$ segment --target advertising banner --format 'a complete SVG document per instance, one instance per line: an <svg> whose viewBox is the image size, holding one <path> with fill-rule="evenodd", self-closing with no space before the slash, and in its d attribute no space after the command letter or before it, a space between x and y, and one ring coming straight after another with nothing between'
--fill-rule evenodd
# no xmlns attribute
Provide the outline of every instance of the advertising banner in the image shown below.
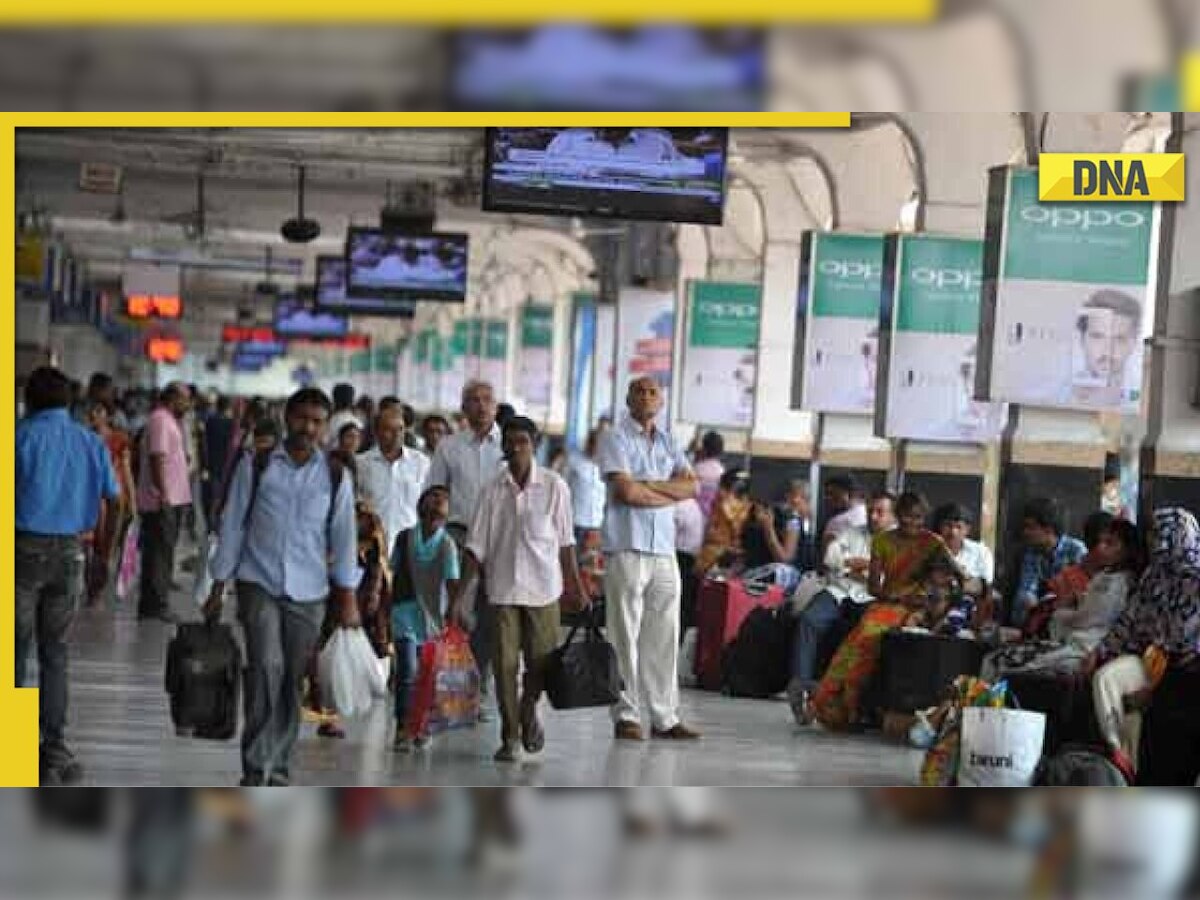
<svg viewBox="0 0 1200 900"><path fill-rule="evenodd" d="M1007 404L975 401L974 392L982 282L983 244L980 240L922 235L895 235L887 238L880 329L884 339L881 353L880 398L876 415L876 433L882 437L935 441L988 442L999 438L1007 420Z"/></svg>
<svg viewBox="0 0 1200 900"><path fill-rule="evenodd" d="M438 399L435 388L436 384L433 369L434 342L436 341L436 332L426 329L417 334L414 361L413 405L422 410L428 410L436 406Z"/></svg>
<svg viewBox="0 0 1200 900"><path fill-rule="evenodd" d="M616 372L615 348L616 334L616 309L614 305L602 304L597 307L595 326L595 357L591 420L594 425L601 416L615 416L614 399ZM624 409L624 389L621 389L617 405Z"/></svg>
<svg viewBox="0 0 1200 900"><path fill-rule="evenodd" d="M821 412L874 414L879 335L878 330L884 238L880 235L806 232L802 240L797 313L797 328L793 372L792 408Z"/></svg>
<svg viewBox="0 0 1200 900"><path fill-rule="evenodd" d="M1032 405L1136 414L1142 398L1144 340L1152 333L1161 209L1156 204L1131 202L1111 203L1039 202L1037 169L996 168L990 173L981 354L977 396Z"/></svg>
<svg viewBox="0 0 1200 900"><path fill-rule="evenodd" d="M520 348L518 357L516 392L531 415L540 420L548 414L552 389L554 310L552 306L529 304L522 308L520 318Z"/></svg>
<svg viewBox="0 0 1200 900"><path fill-rule="evenodd" d="M480 368L480 378L491 384L498 401L503 401L508 396L507 374L508 339L509 325L507 320L491 320L483 323L483 350Z"/></svg>
<svg viewBox="0 0 1200 900"><path fill-rule="evenodd" d="M681 419L697 424L747 429L752 426L760 313L761 290L759 285L718 282L692 281L688 286L687 339L684 352Z"/></svg>
<svg viewBox="0 0 1200 900"><path fill-rule="evenodd" d="M457 410L461 408L462 382L456 377L453 339L435 332L433 346L433 369L437 387L438 407L443 410Z"/></svg>
<svg viewBox="0 0 1200 900"><path fill-rule="evenodd" d="M596 345L597 303L594 295L575 294L573 298L573 311L571 337L571 357L568 390L568 405L566 443L570 450L582 450L592 423L591 415Z"/></svg>
<svg viewBox="0 0 1200 900"><path fill-rule="evenodd" d="M635 378L650 376L656 379L662 388L663 398L662 421L671 421L670 402L671 395L675 312L675 296L672 292L637 288L624 288L619 292L616 318L617 334L616 382L614 388L615 395L624 399L629 383Z"/></svg>

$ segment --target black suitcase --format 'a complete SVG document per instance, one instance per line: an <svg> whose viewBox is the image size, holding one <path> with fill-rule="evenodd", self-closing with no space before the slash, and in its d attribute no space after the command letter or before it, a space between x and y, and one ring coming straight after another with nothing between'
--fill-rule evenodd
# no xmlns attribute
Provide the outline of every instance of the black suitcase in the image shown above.
<svg viewBox="0 0 1200 900"><path fill-rule="evenodd" d="M178 735L221 741L229 740L236 735L238 727L238 707L241 684L241 654L231 626L219 623L183 623L178 626L176 635L168 645L165 684L169 696L172 719Z"/></svg>
<svg viewBox="0 0 1200 900"><path fill-rule="evenodd" d="M547 660L545 672L545 690L554 709L566 709L609 706L617 702L622 685L615 650L604 638L594 618L590 617L572 628L563 644L551 653ZM573 640L582 627L585 639L579 641Z"/></svg>
<svg viewBox="0 0 1200 900"><path fill-rule="evenodd" d="M883 636L878 679L875 685L879 707L888 711L909 713L939 705L956 676L979 674L985 649L980 642L957 637L892 630Z"/></svg>
<svg viewBox="0 0 1200 900"><path fill-rule="evenodd" d="M1048 757L1057 754L1064 745L1104 746L1104 741L1095 718L1090 679L1078 674L1061 674L1046 672L1017 672L1004 674L1011 692L1018 700L1023 709L1045 713L1046 721L1043 755Z"/></svg>
<svg viewBox="0 0 1200 900"><path fill-rule="evenodd" d="M790 676L791 641L794 625L793 621L781 608L757 607L750 612L739 627L736 637L724 650L722 660L722 675L723 691L730 696L762 699L771 697L786 689Z"/></svg>

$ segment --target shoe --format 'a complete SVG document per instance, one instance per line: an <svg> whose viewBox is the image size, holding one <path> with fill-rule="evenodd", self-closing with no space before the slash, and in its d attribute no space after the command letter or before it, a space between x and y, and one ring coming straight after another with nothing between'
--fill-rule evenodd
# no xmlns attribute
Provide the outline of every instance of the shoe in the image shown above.
<svg viewBox="0 0 1200 900"><path fill-rule="evenodd" d="M482 704L479 707L478 719L476 720L481 724L489 724L495 722L495 714L490 708Z"/></svg>
<svg viewBox="0 0 1200 900"><path fill-rule="evenodd" d="M82 766L65 746L59 745L52 747L41 746L40 753L39 782L44 786L73 785L82 780L84 772Z"/></svg>
<svg viewBox="0 0 1200 900"><path fill-rule="evenodd" d="M267 781L267 786L276 787L291 787L290 777L287 772L273 772Z"/></svg>
<svg viewBox="0 0 1200 900"><path fill-rule="evenodd" d="M402 726L396 728L393 741L393 750L402 753L410 753L414 748L414 741L408 734L405 728Z"/></svg>
<svg viewBox="0 0 1200 900"><path fill-rule="evenodd" d="M657 729L652 729L652 737L656 739L671 740L698 740L702 735L697 731L686 726L682 723L678 723L668 729L663 730Z"/></svg>
<svg viewBox="0 0 1200 900"><path fill-rule="evenodd" d="M493 757L496 762L510 763L518 761L518 752L516 743L504 743Z"/></svg>
<svg viewBox="0 0 1200 900"><path fill-rule="evenodd" d="M614 738L618 740L641 741L645 739L641 728L637 723L625 720L621 720L616 723L614 729Z"/></svg>
<svg viewBox="0 0 1200 900"><path fill-rule="evenodd" d="M317 735L321 737L335 739L344 739L346 736L346 732L341 726L334 722L326 721L319 725L317 731Z"/></svg>
<svg viewBox="0 0 1200 900"><path fill-rule="evenodd" d="M239 782L239 787L260 787L266 785L261 773L253 772L251 773L246 773Z"/></svg>
<svg viewBox="0 0 1200 900"><path fill-rule="evenodd" d="M787 699L796 725L803 727L811 724L814 717L811 700L810 692L798 684L789 684L787 691Z"/></svg>
<svg viewBox="0 0 1200 900"><path fill-rule="evenodd" d="M536 710L536 704L522 704L520 715L520 725L522 745L527 753L537 754L544 748L545 740L544 731L538 718Z"/></svg>
<svg viewBox="0 0 1200 900"><path fill-rule="evenodd" d="M428 750L432 744L432 737L428 735L423 735L416 737L413 741L413 747L418 751Z"/></svg>

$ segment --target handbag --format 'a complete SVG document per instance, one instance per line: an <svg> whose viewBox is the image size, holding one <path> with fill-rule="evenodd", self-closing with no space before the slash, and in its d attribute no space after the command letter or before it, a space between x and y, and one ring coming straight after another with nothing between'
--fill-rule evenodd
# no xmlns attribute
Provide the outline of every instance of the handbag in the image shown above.
<svg viewBox="0 0 1200 900"><path fill-rule="evenodd" d="M1027 787L1032 783L1041 757L1046 723L1045 714L1019 709L976 707L964 708L961 729L958 778L959 786L990 787Z"/></svg>
<svg viewBox="0 0 1200 900"><path fill-rule="evenodd" d="M471 651L467 634L456 625L450 623L438 637L422 645L419 656L419 669L406 722L408 734L428 736L455 729L472 727L478 722L480 699L480 675Z"/></svg>
<svg viewBox="0 0 1200 900"><path fill-rule="evenodd" d="M548 656L545 671L545 690L554 709L568 709L609 706L617 702L622 686L615 650L603 636L592 613L585 621L572 627L564 643ZM576 642L575 637L582 627L584 634L583 639Z"/></svg>

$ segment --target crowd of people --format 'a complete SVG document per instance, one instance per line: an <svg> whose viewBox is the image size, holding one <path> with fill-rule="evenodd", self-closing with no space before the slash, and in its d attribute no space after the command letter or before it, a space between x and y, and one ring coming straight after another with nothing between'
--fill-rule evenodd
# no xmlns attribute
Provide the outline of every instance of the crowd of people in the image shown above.
<svg viewBox="0 0 1200 900"><path fill-rule="evenodd" d="M16 547L17 685L27 684L27 659L36 647L41 691L41 783L72 783L84 775L66 743L68 628L79 603L101 604L118 592L130 552L139 558L138 619L178 622L170 597L185 571L212 576L200 615L216 621L232 588L246 651L245 717L241 743L242 785L289 785L294 745L307 718L324 738L344 737L343 726L323 702L314 660L336 629L362 627L378 657L391 659L396 752L426 750L431 740L408 716L423 648L453 622L468 632L482 684L481 722L499 718L499 763L542 751L546 735L537 714L546 660L559 641L560 617L602 599L623 686L611 713L614 740L695 741L701 734L680 716L680 648L705 578L734 576L781 587L792 624L787 698L797 725L849 731L878 724L877 685L883 636L898 627L975 638L990 646L984 676L1040 670L1092 678L1097 718L1115 763L1146 784L1193 784L1199 775L1200 525L1182 508L1159 509L1144 529L1104 511L1088 518L1081 541L1067 533L1058 503L1037 498L1022 509L1022 557L1010 591L997 591L992 549L970 537L975 517L958 503L931 509L919 493L866 492L848 475L825 480L818 524L807 480L790 481L775 504L753 495L749 474L726 461L721 435L707 431L688 449L658 424L664 398L654 378L631 382L622 416L599 422L579 453L549 452L536 423L500 402L486 382L466 385L459 415L423 417L398 398L357 398L351 385L297 390L285 403L212 396L175 382L156 393L117 390L111 378L98 373L83 390L55 368L43 367L29 375L17 434ZM178 561L181 535L191 532L197 553Z"/></svg>

